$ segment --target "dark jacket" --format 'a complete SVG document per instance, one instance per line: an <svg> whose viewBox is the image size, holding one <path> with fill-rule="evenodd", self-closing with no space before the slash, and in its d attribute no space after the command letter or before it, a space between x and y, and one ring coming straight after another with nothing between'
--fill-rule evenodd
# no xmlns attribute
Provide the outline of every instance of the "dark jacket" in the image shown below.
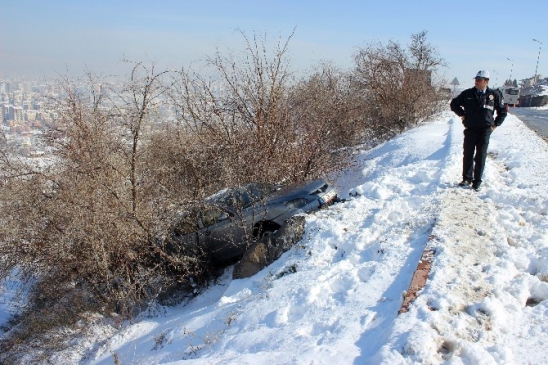
<svg viewBox="0 0 548 365"><path fill-rule="evenodd" d="M476 88L470 88L465 90L451 101L450 106L451 110L459 116L464 116L463 123L466 128L474 128L478 129L493 126L500 126L507 115L507 110L502 96L499 91L493 89L487 88L483 96L479 97ZM494 116L495 110L497 114L495 119Z"/></svg>

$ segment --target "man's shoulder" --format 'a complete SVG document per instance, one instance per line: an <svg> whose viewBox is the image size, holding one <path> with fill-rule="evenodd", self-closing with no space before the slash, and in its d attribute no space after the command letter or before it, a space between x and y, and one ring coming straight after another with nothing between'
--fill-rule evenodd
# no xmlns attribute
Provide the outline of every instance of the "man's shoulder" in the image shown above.
<svg viewBox="0 0 548 365"><path fill-rule="evenodd" d="M455 99L461 99L470 97L473 95L475 95L475 91L474 88L469 88L462 91L458 95Z"/></svg>
<svg viewBox="0 0 548 365"><path fill-rule="evenodd" d="M455 97L452 99L451 103L455 105L456 105L463 102L465 99L470 98L474 95L473 87L462 91Z"/></svg>
<svg viewBox="0 0 548 365"><path fill-rule="evenodd" d="M467 88L469 89L464 89L466 90L462 91L462 94L467 94L474 93L475 95L476 90L475 92L475 88Z"/></svg>

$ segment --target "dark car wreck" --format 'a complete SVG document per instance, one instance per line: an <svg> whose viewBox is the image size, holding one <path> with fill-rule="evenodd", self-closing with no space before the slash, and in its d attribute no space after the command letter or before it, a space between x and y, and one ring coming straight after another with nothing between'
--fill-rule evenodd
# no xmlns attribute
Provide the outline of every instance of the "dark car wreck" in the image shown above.
<svg viewBox="0 0 548 365"><path fill-rule="evenodd" d="M307 213L315 211L326 205L331 204L337 197L336 190L325 180L320 179L284 186L271 184L251 183L241 187L225 189L206 199L203 204L184 214L173 230L171 240L174 245L181 247L198 247L209 256L213 262L221 263L237 259L243 255L250 245L267 232L275 232L290 218L301 213Z"/></svg>

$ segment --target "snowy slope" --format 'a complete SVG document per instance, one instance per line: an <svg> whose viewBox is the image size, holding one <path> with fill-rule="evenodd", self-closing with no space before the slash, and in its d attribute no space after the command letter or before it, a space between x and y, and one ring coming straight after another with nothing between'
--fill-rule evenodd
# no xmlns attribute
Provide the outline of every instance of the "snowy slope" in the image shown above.
<svg viewBox="0 0 548 365"><path fill-rule="evenodd" d="M188 304L163 310L160 314L129 325L119 333L108 327L97 328L94 337L76 341L70 351L58 355L58 363L112 364L118 361L122 364L381 364L535 364L548 362L548 146L512 114L492 135L483 189L480 193L456 187L461 178L462 124L448 112L433 122L412 130L370 151L361 151L355 168L335 178L341 197L347 200L308 217L304 239L272 265L251 278L231 281L229 269L220 282ZM424 248L435 250L432 269L425 287L406 313L397 315Z"/></svg>

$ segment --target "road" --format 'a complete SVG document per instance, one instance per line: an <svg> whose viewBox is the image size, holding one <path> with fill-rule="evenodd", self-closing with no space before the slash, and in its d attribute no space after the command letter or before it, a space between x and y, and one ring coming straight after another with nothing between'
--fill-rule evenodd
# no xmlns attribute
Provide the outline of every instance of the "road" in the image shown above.
<svg viewBox="0 0 548 365"><path fill-rule="evenodd" d="M522 108L516 107L514 108L510 108L510 113L515 115L527 125L531 129L537 132L537 134L546 140L548 140L548 109L528 108Z"/></svg>

